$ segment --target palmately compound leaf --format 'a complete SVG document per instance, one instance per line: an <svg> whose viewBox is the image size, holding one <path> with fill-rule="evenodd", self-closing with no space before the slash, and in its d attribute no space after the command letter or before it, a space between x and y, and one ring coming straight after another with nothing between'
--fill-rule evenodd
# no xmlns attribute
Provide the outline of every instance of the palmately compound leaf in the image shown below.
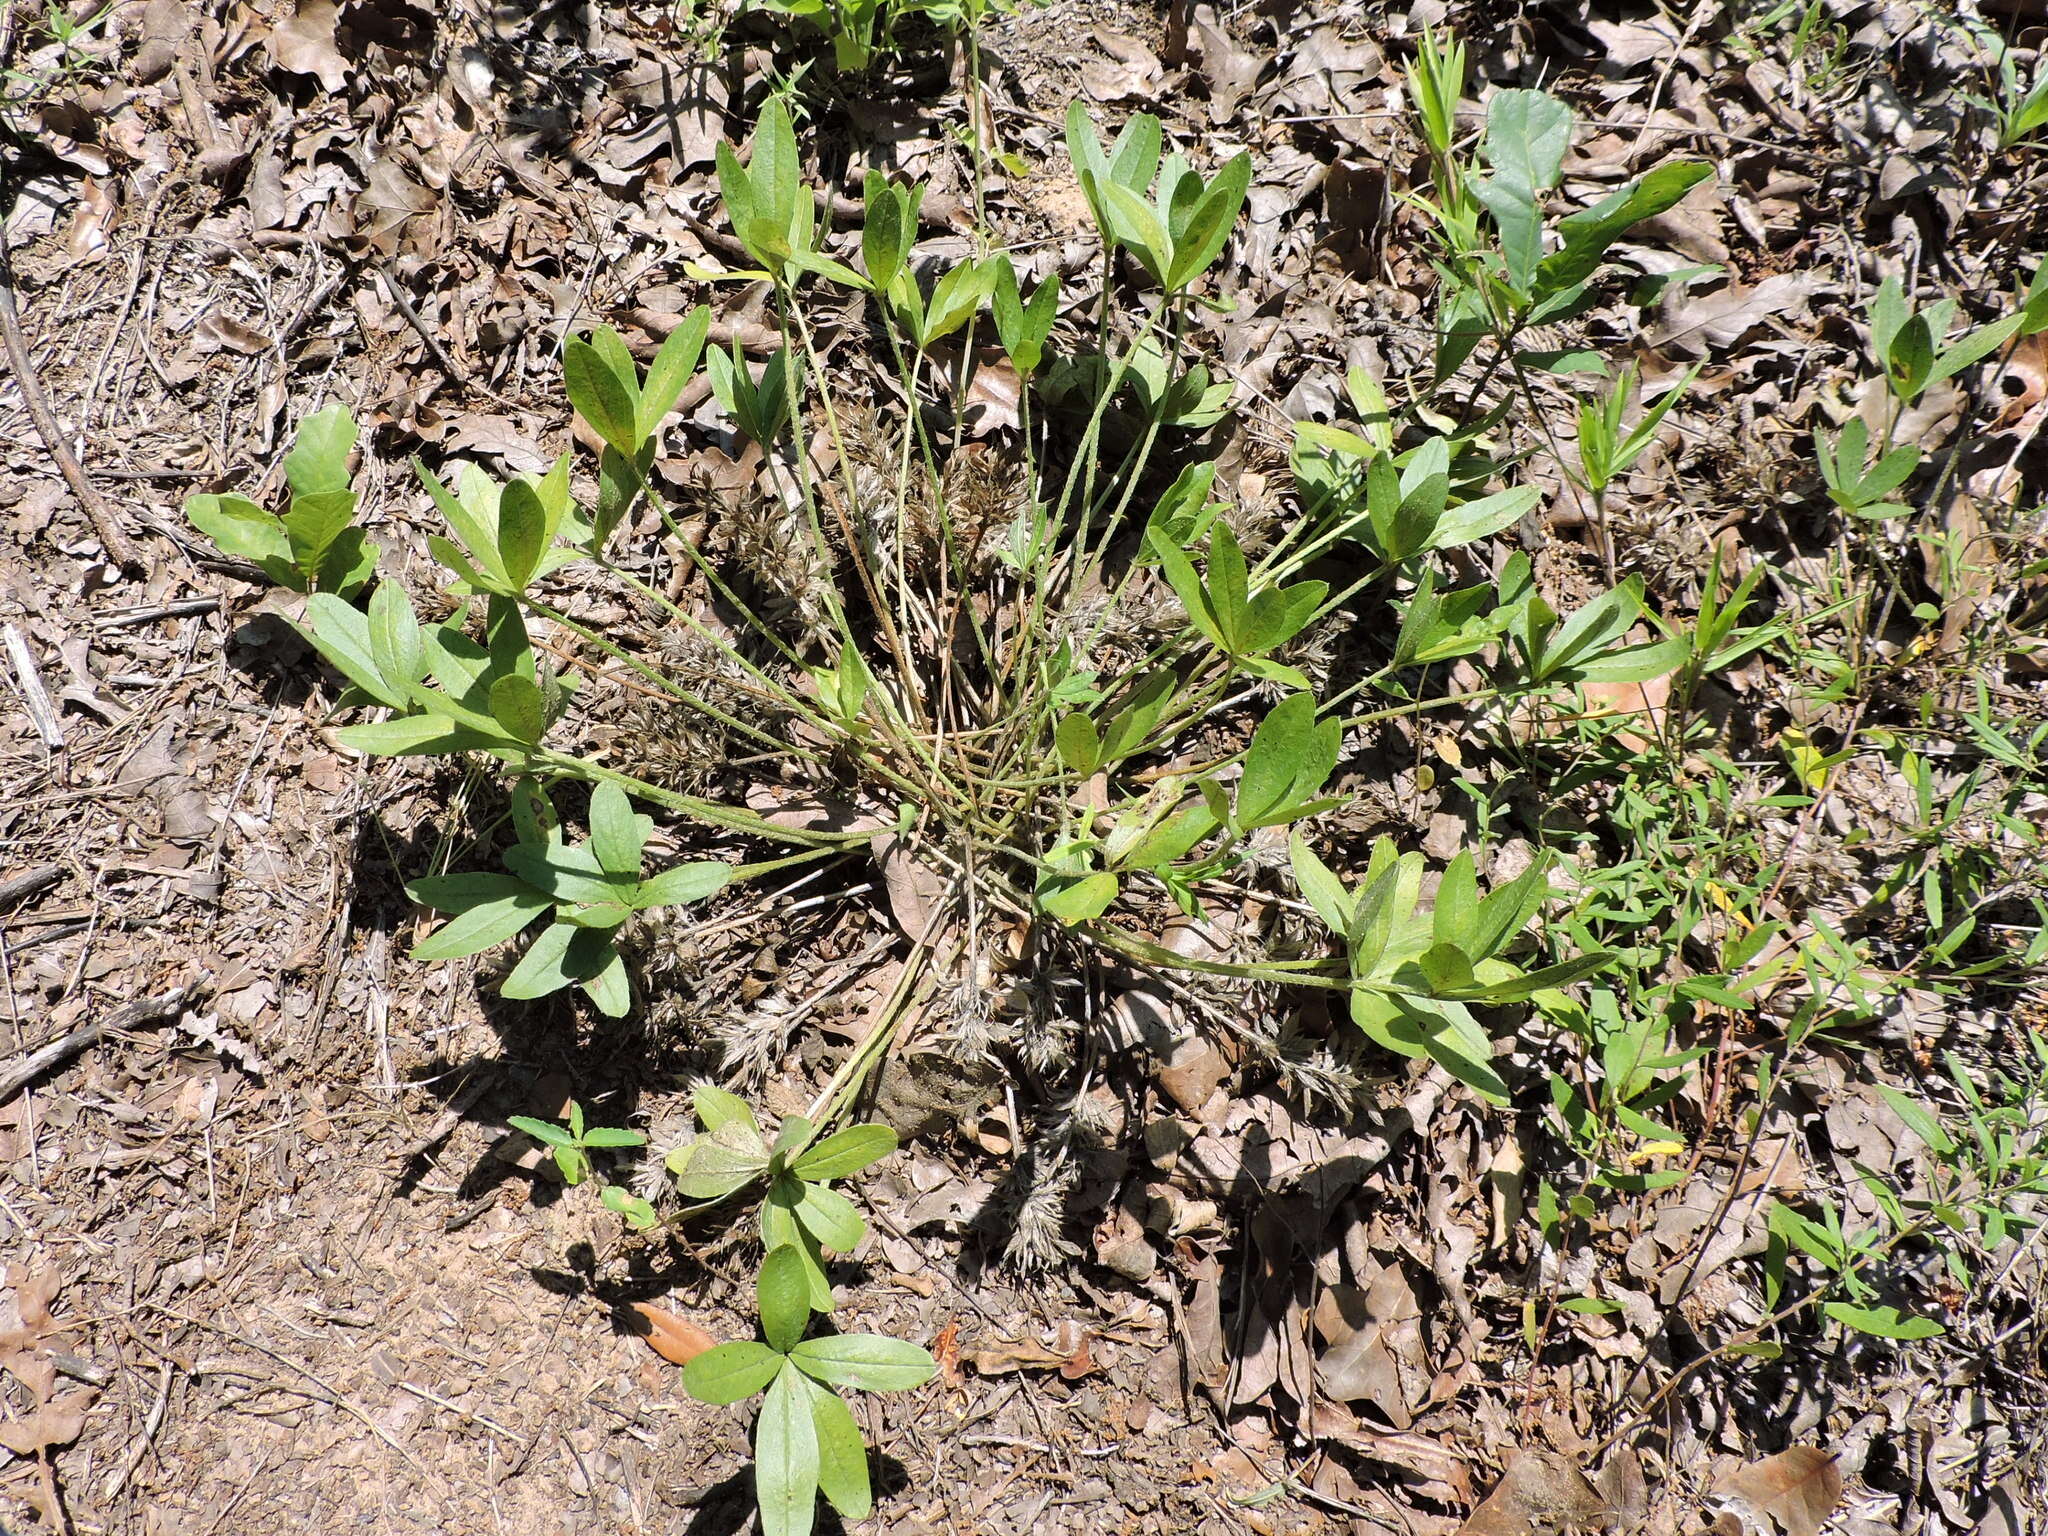
<svg viewBox="0 0 2048 1536"><path fill-rule="evenodd" d="M936 1363L928 1351L912 1343L875 1334L829 1335L805 1340L789 1352L790 1361L813 1379L835 1386L850 1386L869 1391L901 1391L920 1386L936 1372Z"/></svg>
<svg viewBox="0 0 2048 1536"><path fill-rule="evenodd" d="M896 1150L898 1143L897 1132L881 1123L851 1126L825 1138L809 1148L791 1164L791 1171L806 1182L820 1182L846 1177L867 1167Z"/></svg>
<svg viewBox="0 0 2048 1536"><path fill-rule="evenodd" d="M814 1524L819 1483L819 1450L810 1397L787 1364L769 1385L755 1428L755 1484L762 1536L807 1536Z"/></svg>
<svg viewBox="0 0 2048 1536"><path fill-rule="evenodd" d="M783 1357L765 1345L752 1340L717 1345L692 1358L683 1368L684 1387L696 1400L715 1405L725 1405L743 1400L766 1387L783 1368Z"/></svg>

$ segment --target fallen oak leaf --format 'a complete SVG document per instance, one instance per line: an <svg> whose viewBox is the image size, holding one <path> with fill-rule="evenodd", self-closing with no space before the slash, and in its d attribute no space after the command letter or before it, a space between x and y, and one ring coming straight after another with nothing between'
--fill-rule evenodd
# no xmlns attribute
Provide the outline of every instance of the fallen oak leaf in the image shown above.
<svg viewBox="0 0 2048 1536"><path fill-rule="evenodd" d="M1717 1479L1712 1493L1716 1501L1745 1521L1751 1530L1769 1532L1771 1521L1788 1536L1815 1536L1842 1498L1843 1484L1836 1455L1806 1446L1793 1446L1782 1452L1738 1468Z"/></svg>
<svg viewBox="0 0 2048 1536"><path fill-rule="evenodd" d="M646 1331L635 1330L654 1352L673 1364L681 1366L713 1347L718 1342L702 1328L665 1310L643 1302L631 1303L630 1311Z"/></svg>

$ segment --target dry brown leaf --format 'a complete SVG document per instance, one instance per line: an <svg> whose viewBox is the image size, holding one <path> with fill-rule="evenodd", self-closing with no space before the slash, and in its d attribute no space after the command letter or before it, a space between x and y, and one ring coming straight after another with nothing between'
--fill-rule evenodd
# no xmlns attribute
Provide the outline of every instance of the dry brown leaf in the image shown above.
<svg viewBox="0 0 2048 1536"><path fill-rule="evenodd" d="M2024 431L2026 423L2048 397L2048 332L2039 332L2023 338L2014 345L2010 355L1993 384L2002 402L1992 426L1993 431Z"/></svg>
<svg viewBox="0 0 2048 1536"><path fill-rule="evenodd" d="M1840 1501L1844 1489L1836 1455L1806 1446L1797 1446L1739 1468L1716 1481L1714 1497L1732 1512L1750 1518L1757 1530L1770 1530L1767 1520L1788 1536L1818 1536L1822 1526Z"/></svg>
<svg viewBox="0 0 2048 1536"><path fill-rule="evenodd" d="M1777 273L1752 287L1735 285L1710 295L1678 295L1663 321L1647 337L1648 345L1657 350L1674 349L1689 356L1701 356L1733 346L1758 327L1794 322L1803 316L1807 299L1822 281L1814 272Z"/></svg>
<svg viewBox="0 0 2048 1536"><path fill-rule="evenodd" d="M647 1303L632 1303L630 1310L646 1330L639 1334L656 1354L676 1365L684 1365L715 1345L717 1341L702 1328L672 1313Z"/></svg>
<svg viewBox="0 0 2048 1536"><path fill-rule="evenodd" d="M34 1457L48 1448L67 1445L78 1438L84 1428L84 1410L91 1399L91 1393L74 1392L44 1407L16 1419L0 1422L0 1443L20 1457Z"/></svg>
<svg viewBox="0 0 2048 1536"><path fill-rule="evenodd" d="M1601 1528L1609 1522L1612 1510L1571 1459L1551 1452L1525 1451L1514 1454L1501 1480L1461 1527L1457 1536L1525 1536L1583 1527Z"/></svg>
<svg viewBox="0 0 2048 1536"><path fill-rule="evenodd" d="M970 1364L984 1377L1026 1370L1056 1369L1063 1378L1070 1381L1080 1379L1101 1368L1091 1355L1089 1334L1070 1319L1057 1325L1051 1345L1029 1338L1014 1341L1005 1339L992 1346L976 1350L959 1352L959 1358Z"/></svg>
<svg viewBox="0 0 2048 1536"><path fill-rule="evenodd" d="M317 76L326 92L337 95L347 88L349 69L334 41L340 8L331 0L300 0L295 15L275 26L270 37L270 52L277 67L291 73Z"/></svg>

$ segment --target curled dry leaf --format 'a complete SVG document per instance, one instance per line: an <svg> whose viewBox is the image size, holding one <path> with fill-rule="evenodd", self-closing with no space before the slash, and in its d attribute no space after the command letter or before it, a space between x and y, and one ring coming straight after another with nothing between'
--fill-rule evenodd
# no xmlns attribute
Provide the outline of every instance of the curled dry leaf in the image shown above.
<svg viewBox="0 0 2048 1536"><path fill-rule="evenodd" d="M1805 1446L1797 1446L1732 1471L1717 1480L1713 1495L1724 1510L1739 1517L1750 1536L1816 1536L1842 1497L1843 1483L1835 1454Z"/></svg>
<svg viewBox="0 0 2048 1536"><path fill-rule="evenodd" d="M646 1303L635 1302L630 1309L636 1321L635 1330L656 1354L676 1365L684 1365L716 1344L716 1340L700 1327L665 1310Z"/></svg>

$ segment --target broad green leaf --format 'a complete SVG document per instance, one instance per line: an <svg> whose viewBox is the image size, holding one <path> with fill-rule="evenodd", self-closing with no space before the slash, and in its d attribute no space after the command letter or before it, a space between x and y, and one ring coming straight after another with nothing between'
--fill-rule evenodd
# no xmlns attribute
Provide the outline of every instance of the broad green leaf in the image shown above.
<svg viewBox="0 0 2048 1536"><path fill-rule="evenodd" d="M500 988L500 995L513 1000L527 1000L544 996L571 983L589 980L618 959L606 934L558 921L542 931Z"/></svg>
<svg viewBox="0 0 2048 1536"><path fill-rule="evenodd" d="M1342 724L1334 719L1318 722L1314 696L1304 692L1291 694L1274 707L1258 725L1246 754L1237 796L1237 824L1242 831L1290 820L1318 793L1335 764L1341 741Z"/></svg>
<svg viewBox="0 0 2048 1536"><path fill-rule="evenodd" d="M1867 1307L1844 1302L1824 1303L1823 1311L1829 1318L1862 1333L1895 1340L1910 1341L1933 1337L1947 1332L1943 1325L1930 1318L1909 1315L1890 1305Z"/></svg>
<svg viewBox="0 0 2048 1536"><path fill-rule="evenodd" d="M588 1130L583 1139L585 1146L601 1148L623 1148L643 1146L648 1141L645 1134L627 1129L599 1127Z"/></svg>
<svg viewBox="0 0 2048 1536"><path fill-rule="evenodd" d="M834 1386L851 1386L870 1391L895 1391L912 1389L929 1379L936 1371L936 1363L926 1350L909 1342L872 1334L822 1336L805 1340L789 1352L790 1361L813 1378Z"/></svg>
<svg viewBox="0 0 2048 1536"><path fill-rule="evenodd" d="M1219 521L1213 526L1210 539L1206 588L1210 609L1229 650L1234 654L1248 649L1244 643L1248 612L1248 571L1238 541L1228 524Z"/></svg>
<svg viewBox="0 0 2048 1536"><path fill-rule="evenodd" d="M1076 713L1062 717L1055 729L1055 744L1061 759L1069 770L1084 777L1091 776L1102 762L1102 743L1094 722L1086 715Z"/></svg>
<svg viewBox="0 0 2048 1536"><path fill-rule="evenodd" d="M2019 324L2025 315L2006 315L2001 319L1994 319L1989 326L1980 326L1952 346L1946 346L1933 363L1933 373L1927 374L1927 383L1935 383L1951 377L1999 350L2019 328Z"/></svg>
<svg viewBox="0 0 2048 1536"><path fill-rule="evenodd" d="M600 1012L610 1018L622 1018L631 1010L632 989L624 958L607 941L603 953L603 964L592 974L582 978L580 984Z"/></svg>
<svg viewBox="0 0 2048 1536"><path fill-rule="evenodd" d="M757 1141L759 1137L758 1122L751 1109L740 1096L707 1083L697 1086L692 1098L693 1110L707 1130L716 1131L729 1124L741 1125L753 1132ZM767 1155L763 1147L763 1161Z"/></svg>
<svg viewBox="0 0 2048 1536"><path fill-rule="evenodd" d="M555 1147L573 1146L577 1139L571 1132L556 1124L531 1117L514 1115L509 1117L507 1123L513 1128L548 1146Z"/></svg>
<svg viewBox="0 0 2048 1536"><path fill-rule="evenodd" d="M867 1167L896 1150L899 1138L894 1130L883 1124L863 1124L849 1127L821 1140L801 1154L791 1165L791 1170L806 1182L820 1182L846 1177Z"/></svg>
<svg viewBox="0 0 2048 1536"><path fill-rule="evenodd" d="M620 896L620 884L607 875L587 845L570 846L562 842L557 832L545 845L519 844L505 851L501 857L508 868L559 902L597 904L613 901Z"/></svg>
<svg viewBox="0 0 2048 1536"><path fill-rule="evenodd" d="M348 726L336 732L336 740L345 747L374 756L443 755L472 751L510 748L512 744L503 738L455 725L440 717L411 716Z"/></svg>
<svg viewBox="0 0 2048 1536"><path fill-rule="evenodd" d="M701 861L665 870L640 884L632 898L632 905L639 909L676 905L687 905L707 899L725 887L732 879L733 867L717 861Z"/></svg>
<svg viewBox="0 0 2048 1536"><path fill-rule="evenodd" d="M1289 849L1291 866L1298 888L1326 925L1340 937L1347 935L1352 918L1352 899L1339 878L1313 851L1298 831L1290 835Z"/></svg>
<svg viewBox="0 0 2048 1536"><path fill-rule="evenodd" d="M749 173L753 186L756 218L771 224L786 241L797 223L800 190L796 140L787 111L780 99L771 95L761 111L752 141Z"/></svg>
<svg viewBox="0 0 2048 1536"><path fill-rule="evenodd" d="M1440 880L1432 916L1432 934L1436 942L1451 944L1470 954L1482 956L1486 953L1477 943L1479 906L1474 859L1469 849L1461 849L1446 868Z"/></svg>
<svg viewBox="0 0 2048 1536"><path fill-rule="evenodd" d="M721 141L715 148L715 157L722 198L728 221L735 233L739 234L753 223L757 215L752 179L729 144Z"/></svg>
<svg viewBox="0 0 2048 1536"><path fill-rule="evenodd" d="M1547 878L1549 855L1539 855L1513 882L1495 888L1479 903L1468 934L1467 951L1477 959L1486 959L1495 955L1528 924L1550 894Z"/></svg>
<svg viewBox="0 0 2048 1536"><path fill-rule="evenodd" d="M290 544L280 519L242 496L204 493L190 496L184 505L188 520L228 555L258 563L270 560L290 561Z"/></svg>
<svg viewBox="0 0 2048 1536"><path fill-rule="evenodd" d="M755 1481L761 1536L808 1536L813 1527L819 1483L819 1452L808 1392L796 1383L794 1374L785 1366L768 1387L755 1428Z"/></svg>
<svg viewBox="0 0 2048 1536"><path fill-rule="evenodd" d="M1492 1042L1461 1003L1409 997L1389 998L1353 991L1353 1016L1376 1041L1409 1056L1427 1055L1485 1099L1499 1105L1509 1101L1508 1088L1492 1066ZM1368 1023L1365 1014L1372 1014L1374 1022Z"/></svg>
<svg viewBox="0 0 2048 1536"><path fill-rule="evenodd" d="M1711 164L1701 161L1672 161L1661 165L1592 206L1560 220L1556 228L1563 242L1561 250L1544 259L1539 268L1541 286L1553 294L1572 287L1591 277L1616 239L1633 225L1664 212L1678 203L1696 184L1714 174Z"/></svg>
<svg viewBox="0 0 2048 1536"><path fill-rule="evenodd" d="M407 707L409 697L403 688L394 688L379 667L367 616L334 594L316 593L306 600L306 622L299 630L321 655L354 684L381 704L400 709Z"/></svg>
<svg viewBox="0 0 2048 1536"><path fill-rule="evenodd" d="M1078 876L1054 876L1041 881L1037 895L1040 908L1058 920L1071 926L1100 917L1117 897L1120 882L1115 874L1101 871Z"/></svg>
<svg viewBox="0 0 2048 1536"><path fill-rule="evenodd" d="M1152 206L1113 179L1101 187L1105 212L1112 221L1118 240L1128 248L1148 273L1157 281L1165 281L1165 265L1170 255L1170 238Z"/></svg>
<svg viewBox="0 0 2048 1536"><path fill-rule="evenodd" d="M1163 133L1159 119L1151 114L1139 113L1129 119L1108 154L1108 170L1111 180L1133 194L1143 194L1158 172Z"/></svg>
<svg viewBox="0 0 2048 1536"><path fill-rule="evenodd" d="M1471 959L1454 943L1436 942L1418 958L1417 964L1428 984L1428 990L1435 995L1457 992L1472 986L1475 981Z"/></svg>
<svg viewBox="0 0 2048 1536"><path fill-rule="evenodd" d="M553 905L546 895L512 876L477 872L424 878L408 883L407 892L413 901L456 915L411 949L413 959L442 960L469 956L512 938Z"/></svg>
<svg viewBox="0 0 2048 1536"><path fill-rule="evenodd" d="M394 579L379 584L368 605L368 635L373 659L381 676L398 696L405 697L410 685L421 680L425 672L424 643L420 626L404 591Z"/></svg>
<svg viewBox="0 0 2048 1536"><path fill-rule="evenodd" d="M910 247L914 242L914 228L905 195L879 171L870 167L865 176L862 254L870 285L877 293L886 293L901 270ZM1014 293L1014 274L1010 283Z"/></svg>
<svg viewBox="0 0 2048 1536"><path fill-rule="evenodd" d="M1535 486L1516 487L1445 510L1436 521L1426 546L1432 550L1455 549L1491 536L1521 520L1540 500L1541 492Z"/></svg>
<svg viewBox="0 0 2048 1536"><path fill-rule="evenodd" d="M642 436L639 429L640 400L635 380L619 378L606 358L593 345L579 337L571 337L565 342L563 359L564 381L572 406L605 442L628 456L637 450Z"/></svg>
<svg viewBox="0 0 2048 1536"><path fill-rule="evenodd" d="M545 550L547 515L534 486L524 478L516 478L504 485L500 500L497 545L501 567L511 587L521 591L531 579Z"/></svg>
<svg viewBox="0 0 2048 1536"><path fill-rule="evenodd" d="M300 424L292 449L285 456L283 469L295 498L349 490L348 460L358 438L358 429L346 407L337 403L306 417Z"/></svg>
<svg viewBox="0 0 2048 1536"><path fill-rule="evenodd" d="M702 355L711 320L710 307L701 305L691 311L667 337L650 364L641 390L635 429L636 445L651 440L695 373Z"/></svg>
<svg viewBox="0 0 2048 1536"><path fill-rule="evenodd" d="M1186 229L1175 240L1168 286L1174 289L1185 288L1211 264L1222 251L1247 194L1251 175L1250 154L1241 151L1218 172L1188 218Z"/></svg>
<svg viewBox="0 0 2048 1536"><path fill-rule="evenodd" d="M301 572L310 578L317 573L332 545L348 528L355 514L356 498L353 492L344 489L297 495L282 520L290 547L291 558Z"/></svg>
<svg viewBox="0 0 2048 1536"><path fill-rule="evenodd" d="M683 1385L693 1398L709 1404L722 1406L743 1400L762 1390L784 1368L783 1356L756 1340L718 1344L689 1360L683 1368Z"/></svg>
<svg viewBox="0 0 2048 1536"><path fill-rule="evenodd" d="M765 1147L753 1148L733 1145L729 1133L723 1131L698 1139L671 1153L665 1161L676 1178L678 1191L687 1199L699 1201L719 1200L759 1178L768 1165Z"/></svg>
<svg viewBox="0 0 2048 1536"><path fill-rule="evenodd" d="M1224 630L1220 628L1203 583L1185 554L1177 549L1162 546L1154 551L1162 571L1181 602L1190 620L1205 637L1220 648L1229 649Z"/></svg>
<svg viewBox="0 0 2048 1536"><path fill-rule="evenodd" d="M811 1318L809 1281L801 1252L795 1246L785 1245L773 1249L764 1256L757 1277L757 1305L762 1328L769 1347L785 1355L802 1339Z"/></svg>
<svg viewBox="0 0 2048 1536"><path fill-rule="evenodd" d="M548 723L546 711L539 687L522 674L498 677L489 687L490 715L509 736L528 745L537 744L545 733Z"/></svg>
<svg viewBox="0 0 2048 1536"><path fill-rule="evenodd" d="M799 1378L809 1395L818 1448L818 1479L820 1490L844 1520L864 1519L873 1509L865 1443L847 1404L828 1388L808 1378Z"/></svg>
<svg viewBox="0 0 2048 1536"><path fill-rule="evenodd" d="M1115 764L1143 749L1178 691L1179 681L1173 672L1162 669L1149 674L1140 682L1132 699L1112 717L1102 735L1097 764Z"/></svg>
<svg viewBox="0 0 2048 1536"><path fill-rule="evenodd" d="M482 507L471 499L478 480L488 487L488 482L474 466L465 464L461 497L454 494L416 457L412 465L462 547L477 564L487 582L503 588L507 583L497 547L497 505L494 497L485 518ZM471 572L459 569L458 574L469 580ZM448 563L437 550L436 558ZM435 539L429 538L429 547L434 547Z"/></svg>
<svg viewBox="0 0 2048 1536"><path fill-rule="evenodd" d="M606 781L592 792L590 803L590 848L600 868L608 875L621 882L637 881L644 846L653 829L653 818L635 813L625 792L615 784Z"/></svg>
<svg viewBox="0 0 2048 1536"><path fill-rule="evenodd" d="M806 1182L802 1184L802 1196L795 1210L798 1219L824 1249L839 1253L850 1253L858 1246L866 1230L865 1223L851 1200L821 1184Z"/></svg>
<svg viewBox="0 0 2048 1536"><path fill-rule="evenodd" d="M963 326L973 316L988 291L995 272L984 263L964 260L944 275L935 285L918 337L920 346L926 347Z"/></svg>

